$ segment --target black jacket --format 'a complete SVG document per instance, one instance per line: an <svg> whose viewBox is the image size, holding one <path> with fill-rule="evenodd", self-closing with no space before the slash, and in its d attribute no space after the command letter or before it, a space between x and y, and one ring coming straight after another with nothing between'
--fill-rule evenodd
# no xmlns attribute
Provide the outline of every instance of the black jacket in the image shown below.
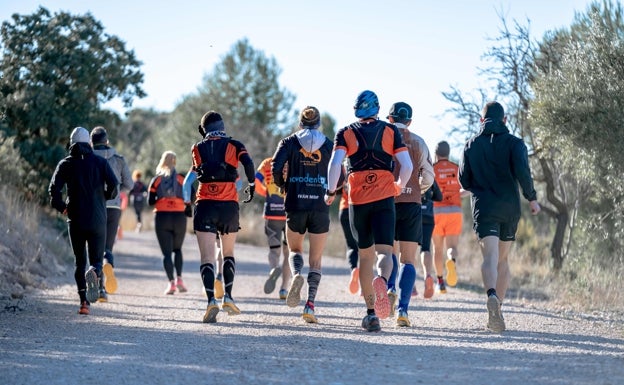
<svg viewBox="0 0 624 385"><path fill-rule="evenodd" d="M462 187L472 193L471 202L474 220L481 223L490 222L506 222L519 219L521 214L520 207L519 184L525 198L529 201L536 200L536 192L534 188L529 165L527 149L523 141L510 133L506 126L502 122L496 123L486 119L482 125L480 133L468 141L465 146L459 172L459 180Z"/></svg>
<svg viewBox="0 0 624 385"><path fill-rule="evenodd" d="M324 201L324 195L327 190L327 176L329 163L333 148L333 142L315 130L310 130L310 135L301 138L302 130L281 140L272 159L272 174L276 185L285 189L286 193L285 202L285 208L286 212L313 210L323 212L328 212L329 208ZM284 179L283 171L287 163L288 172ZM316 140L309 141L313 136ZM312 146L307 145L312 142Z"/></svg>
<svg viewBox="0 0 624 385"><path fill-rule="evenodd" d="M118 193L118 181L112 169L105 158L95 155L89 143L75 143L69 149L69 155L59 162L53 175L48 189L51 206L60 212L67 210L68 221L78 225L87 230L106 225L106 201L115 198ZM64 201L62 192L65 185L67 185L66 201Z"/></svg>

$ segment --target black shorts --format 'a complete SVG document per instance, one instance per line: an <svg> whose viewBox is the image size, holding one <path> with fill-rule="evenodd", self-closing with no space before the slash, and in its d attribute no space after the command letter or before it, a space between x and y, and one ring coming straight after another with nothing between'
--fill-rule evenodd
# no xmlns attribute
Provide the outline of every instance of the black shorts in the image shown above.
<svg viewBox="0 0 624 385"><path fill-rule="evenodd" d="M286 222L290 230L304 235L307 232L314 234L328 233L330 223L329 212L312 210L310 211L299 211L287 212L287 218Z"/></svg>
<svg viewBox="0 0 624 385"><path fill-rule="evenodd" d="M360 249L371 247L375 244L394 245L395 211L394 197L390 197L379 201L358 205L349 205L349 217L353 234L356 239Z"/></svg>
<svg viewBox="0 0 624 385"><path fill-rule="evenodd" d="M421 252L430 252L431 250L431 240L434 227L434 224L430 223L423 223L422 226L422 237L423 235L421 246Z"/></svg>
<svg viewBox="0 0 624 385"><path fill-rule="evenodd" d="M415 242L420 244L422 241L422 217L421 204L419 203L405 202L403 203L395 203L396 218L395 223L395 240L400 241Z"/></svg>
<svg viewBox="0 0 624 385"><path fill-rule="evenodd" d="M473 228L477 235L480 240L487 236L496 236L502 241L515 241L515 236L517 229L518 223L518 219L513 221L505 222L490 222L480 223L474 222Z"/></svg>
<svg viewBox="0 0 624 385"><path fill-rule="evenodd" d="M193 227L195 231L227 234L228 233L236 233L240 229L239 224L239 207L238 202L230 201L201 200L196 203L193 221Z"/></svg>

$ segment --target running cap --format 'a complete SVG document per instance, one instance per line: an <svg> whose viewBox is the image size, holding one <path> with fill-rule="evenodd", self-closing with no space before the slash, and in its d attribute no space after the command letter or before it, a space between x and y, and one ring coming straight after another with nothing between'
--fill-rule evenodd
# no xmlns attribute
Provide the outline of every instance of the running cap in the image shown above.
<svg viewBox="0 0 624 385"><path fill-rule="evenodd" d="M412 118L412 109L410 105L404 102L395 102L391 107L387 118L392 117L396 121L400 123L404 123Z"/></svg>
<svg viewBox="0 0 624 385"><path fill-rule="evenodd" d="M354 104L355 116L359 118L366 118L373 117L377 115L379 111L379 103L377 95L373 92L369 90L365 90L358 95Z"/></svg>

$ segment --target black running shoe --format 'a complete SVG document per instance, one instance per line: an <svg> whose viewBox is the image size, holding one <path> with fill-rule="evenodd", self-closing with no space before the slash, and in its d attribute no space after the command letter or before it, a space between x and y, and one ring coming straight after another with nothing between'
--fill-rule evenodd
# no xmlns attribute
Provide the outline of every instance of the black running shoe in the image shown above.
<svg viewBox="0 0 624 385"><path fill-rule="evenodd" d="M368 314L363 318L362 323L362 328L366 329L369 332L379 332L381 329L379 318L374 314Z"/></svg>

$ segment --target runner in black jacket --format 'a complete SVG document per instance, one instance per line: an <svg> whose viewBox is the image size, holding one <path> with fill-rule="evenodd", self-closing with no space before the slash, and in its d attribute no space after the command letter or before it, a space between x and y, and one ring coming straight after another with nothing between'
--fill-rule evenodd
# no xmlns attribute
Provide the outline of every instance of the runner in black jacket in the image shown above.
<svg viewBox="0 0 624 385"><path fill-rule="evenodd" d="M459 171L459 180L463 188L472 193L471 199L473 218L473 227L478 237L483 256L482 277L487 294L488 328L498 333L506 329L501 310L501 305L506 293L510 279L508 257L511 245L514 240L520 215L520 201L518 184L522 190L523 196L528 200L532 215L537 214L540 210L532 180L528 159L527 149L522 139L510 134L505 124L506 120L503 107L497 102L490 102L483 108L480 133L468 141L464 147L463 156Z"/></svg>
<svg viewBox="0 0 624 385"><path fill-rule="evenodd" d="M53 175L49 187L49 192L52 207L68 216L67 220L70 240L75 258L75 278L81 303L80 314L89 314L89 305L98 299L98 281L102 274L102 263L106 238L106 201L115 198L118 193L118 180L105 158L95 155L89 143L90 139L88 130L79 126L72 133L70 139L69 155L59 162ZM87 245L90 268L85 274ZM67 198L63 201L62 190L67 184Z"/></svg>
<svg viewBox="0 0 624 385"><path fill-rule="evenodd" d="M299 126L301 130L281 140L273 157L271 170L275 184L286 192L285 205L287 220L287 242L290 250L289 261L292 274L291 287L286 299L287 306L296 307L300 301L300 293L304 280L301 271L303 267L303 246L305 233L308 232L310 240L309 261L310 266L307 278L308 286L308 295L302 316L305 321L311 323L317 322L314 312L314 301L321 277L321 259L329 228L329 208L324 201L324 195L327 189L327 171L333 147L332 141L319 131L320 123L320 113L315 107L307 106L301 113Z"/></svg>

